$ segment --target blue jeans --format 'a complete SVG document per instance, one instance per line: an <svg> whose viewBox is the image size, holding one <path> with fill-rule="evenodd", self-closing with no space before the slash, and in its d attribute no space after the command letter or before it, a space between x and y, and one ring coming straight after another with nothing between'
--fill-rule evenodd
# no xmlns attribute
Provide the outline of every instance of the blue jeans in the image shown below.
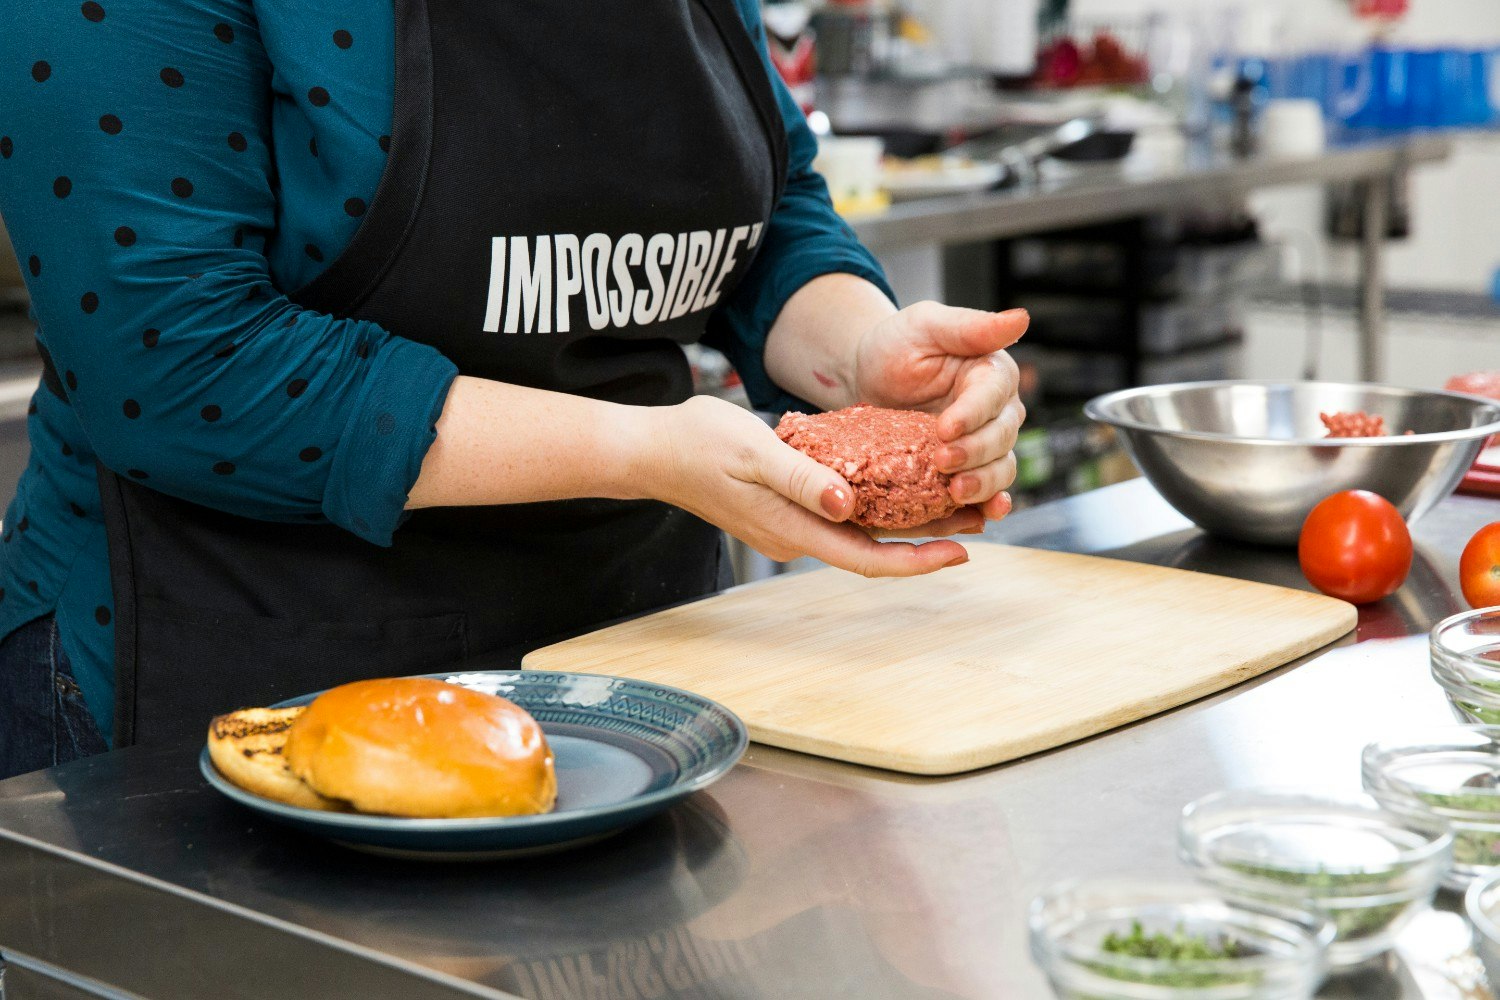
<svg viewBox="0 0 1500 1000"><path fill-rule="evenodd" d="M88 709L61 644L54 616L48 615L21 626L0 642L0 779L64 763L106 751L107 744Z"/></svg>

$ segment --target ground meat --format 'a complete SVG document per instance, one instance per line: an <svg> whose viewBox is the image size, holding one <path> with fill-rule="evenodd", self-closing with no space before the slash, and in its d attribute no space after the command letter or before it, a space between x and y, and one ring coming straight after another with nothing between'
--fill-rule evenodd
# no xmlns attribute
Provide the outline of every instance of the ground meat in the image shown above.
<svg viewBox="0 0 1500 1000"><path fill-rule="evenodd" d="M1387 435L1382 417L1368 414L1361 411L1352 412L1320 413L1320 419L1328 431L1326 436L1330 438L1354 438L1383 437Z"/></svg>
<svg viewBox="0 0 1500 1000"><path fill-rule="evenodd" d="M842 475L854 489L855 506L851 521L868 527L897 529L917 527L955 513L959 507L949 491L949 476L936 470L933 454L939 446L935 417L927 413L879 408L864 404L819 415L787 413L775 429L780 439Z"/></svg>

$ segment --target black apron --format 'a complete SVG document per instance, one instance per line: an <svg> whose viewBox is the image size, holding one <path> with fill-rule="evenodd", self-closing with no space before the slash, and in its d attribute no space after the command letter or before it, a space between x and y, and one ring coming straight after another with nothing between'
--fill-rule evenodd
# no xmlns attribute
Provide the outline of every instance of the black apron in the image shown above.
<svg viewBox="0 0 1500 1000"><path fill-rule="evenodd" d="M675 0L574 4L541 0L395 0L397 73L389 161L367 216L344 254L292 299L309 309L367 321L442 350L464 374L640 405L671 405L689 397L692 380L681 345L702 338L713 309L741 279L782 190L786 168L785 134L768 76L732 0ZM481 663L493 653L705 594L715 588L720 535L712 526L664 503L596 500L418 511L383 549L332 525L267 523L199 506L101 470L116 614L116 745L201 734L212 714L364 678L437 671Z"/></svg>

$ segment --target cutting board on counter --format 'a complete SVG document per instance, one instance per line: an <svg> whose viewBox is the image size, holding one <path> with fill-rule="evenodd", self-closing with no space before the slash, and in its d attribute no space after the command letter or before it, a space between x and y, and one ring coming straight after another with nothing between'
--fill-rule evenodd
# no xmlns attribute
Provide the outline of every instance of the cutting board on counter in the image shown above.
<svg viewBox="0 0 1500 1000"><path fill-rule="evenodd" d="M524 668L619 675L680 687L717 700L741 716L756 742L916 774L949 774L1004 762L1099 733L1197 699L1291 661L1347 633L1356 625L1356 608L1342 601L1291 589L1124 561L983 543L969 543L970 563L921 578L869 580L833 568L770 579L537 650L525 657Z"/></svg>

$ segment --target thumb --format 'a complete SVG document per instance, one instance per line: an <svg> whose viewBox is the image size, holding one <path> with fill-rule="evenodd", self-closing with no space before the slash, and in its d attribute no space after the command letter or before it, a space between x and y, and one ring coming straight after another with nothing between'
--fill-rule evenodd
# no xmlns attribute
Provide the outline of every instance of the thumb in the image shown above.
<svg viewBox="0 0 1500 1000"><path fill-rule="evenodd" d="M915 317L925 329L934 346L948 354L963 357L976 357L995 353L1012 345L1021 338L1029 324L1029 314L1023 309L1013 309L997 313L963 308L942 306Z"/></svg>
<svg viewBox="0 0 1500 1000"><path fill-rule="evenodd" d="M779 440L772 446L767 448L762 458L761 471L764 483L776 492L820 517L833 522L842 522L852 514L854 506L853 490L841 475Z"/></svg>

